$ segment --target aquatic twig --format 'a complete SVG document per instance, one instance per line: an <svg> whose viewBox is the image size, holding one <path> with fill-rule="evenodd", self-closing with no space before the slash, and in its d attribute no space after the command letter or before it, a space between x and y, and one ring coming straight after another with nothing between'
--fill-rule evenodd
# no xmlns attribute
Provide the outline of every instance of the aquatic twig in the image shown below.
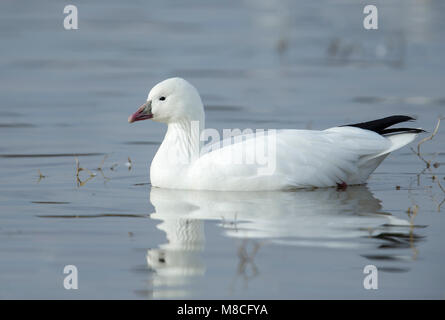
<svg viewBox="0 0 445 320"><path fill-rule="evenodd" d="M413 260L416 260L418 254L418 250L415 246L415 242L414 229L415 227L414 220L419 210L419 206L416 203L414 198L412 194L412 185L413 181L411 178L408 190L408 196L410 199L412 203L412 207L408 207L407 214L409 218L410 228L409 234L409 238L410 248L412 249L413 253Z"/></svg>
<svg viewBox="0 0 445 320"><path fill-rule="evenodd" d="M99 167L97 168L96 169L96 170L101 171L104 165L105 161L108 157L107 153L105 156L104 154L104 157Z"/></svg>
<svg viewBox="0 0 445 320"><path fill-rule="evenodd" d="M414 224L414 219L417 214L419 209L418 205L414 205L411 209L411 207L408 208L407 213L410 219L410 223L412 227Z"/></svg>
<svg viewBox="0 0 445 320"><path fill-rule="evenodd" d="M445 189L441 184L439 180L441 179L436 179L436 181L439 187L442 191L444 193L445 193ZM440 213L440 211L441 207L444 202L445 204L445 198L438 204L438 208L437 208Z"/></svg>
<svg viewBox="0 0 445 320"><path fill-rule="evenodd" d="M76 166L76 182L78 187L80 187L84 185L90 180L96 176L96 174L85 168L80 167L80 164L78 159L76 156L75 160ZM89 175L89 176L86 180L82 181L80 178L80 172L82 171L86 171Z"/></svg>
<svg viewBox="0 0 445 320"><path fill-rule="evenodd" d="M76 156L75 160L76 162L76 176L77 184L78 186L82 186L86 184L86 182L87 182L97 175L97 174L87 169L80 166L79 161ZM108 159L109 155L104 155L104 156L100 164L97 168L92 170L99 172L103 178L105 183L110 180L112 179L106 176L105 177L104 169L105 161ZM80 172L82 171L86 171L89 175L89 177L84 181L83 182L80 178ZM112 171L115 171L116 167L120 164L116 163L114 163L108 168Z"/></svg>
<svg viewBox="0 0 445 320"><path fill-rule="evenodd" d="M412 190L413 179L410 179L410 183L408 187L408 198L410 199L413 206L416 205L415 199L414 198L412 192L413 188Z"/></svg>
<svg viewBox="0 0 445 320"><path fill-rule="evenodd" d="M441 207L443 204L444 202L445 204L445 197L438 205L438 212L440 212Z"/></svg>
<svg viewBox="0 0 445 320"><path fill-rule="evenodd" d="M436 180L439 187L442 191L443 192L445 193L445 189L441 184L438 178L437 180Z"/></svg>
<svg viewBox="0 0 445 320"><path fill-rule="evenodd" d="M417 151L415 151L412 147L411 150L426 164L427 168L430 168L432 160L427 161L422 157L420 149L421 145L427 141L432 140L434 137L438 132L440 124L442 118L439 117L435 128L430 136L423 139L418 143L417 147Z"/></svg>
<svg viewBox="0 0 445 320"><path fill-rule="evenodd" d="M420 176L424 174L427 170L431 172L431 163L434 158L434 154L432 159L428 160L427 160L422 156L421 151L421 145L427 141L431 141L438 132L440 125L440 123L443 118L439 117L436 126L431 135L423 139L418 143L417 147L417 151L416 151L412 148L410 148L413 153L422 161L425 163L425 168L421 170L422 171L417 174L417 185L420 185ZM436 162L432 166L435 168L439 167L440 164Z"/></svg>
<svg viewBox="0 0 445 320"><path fill-rule="evenodd" d="M260 242L255 241L254 246L250 254L249 254L247 250L247 246L248 242L244 238L243 243L239 248L238 253L239 261L237 273L244 278L246 288L249 280L257 276L258 272L254 259L257 253L261 246ZM250 264L252 274L249 276L247 272L247 269Z"/></svg>
<svg viewBox="0 0 445 320"><path fill-rule="evenodd" d="M84 168L80 167L80 164L78 159L77 157L75 158L76 164L76 176L79 176L79 173L82 171L86 171L89 175L93 177L97 175L86 168Z"/></svg>
<svg viewBox="0 0 445 320"><path fill-rule="evenodd" d="M38 173L39 175L37 183L38 183L44 178L46 178L46 176L41 173L40 169L38 169Z"/></svg>
<svg viewBox="0 0 445 320"><path fill-rule="evenodd" d="M412 207L410 207L407 209L407 213L410 220L410 225L412 229L414 226L414 219L418 212L419 208L411 194L411 187L410 187L408 192L408 196L410 199L412 203ZM411 181L410 186L412 182L413 181Z"/></svg>
<svg viewBox="0 0 445 320"><path fill-rule="evenodd" d="M437 133L440 125L441 119L439 116L437 124L431 136L425 138L420 141L417 146L417 155L421 156L420 155L420 146L425 142L433 139L433 138Z"/></svg>
<svg viewBox="0 0 445 320"><path fill-rule="evenodd" d="M416 247L415 245L415 241L414 226L411 226L410 228L409 237L410 247L413 253L412 258L412 260L416 260L418 255L419 251Z"/></svg>
<svg viewBox="0 0 445 320"><path fill-rule="evenodd" d="M102 161L98 168L96 168L96 172L97 170L102 176L105 181L104 182L105 182L112 179L109 179L111 178L106 177L103 171L103 167L107 158L108 158L108 157L107 153L102 160Z"/></svg>
<svg viewBox="0 0 445 320"><path fill-rule="evenodd" d="M414 220L419 210L419 206L416 204L414 204L413 207L409 207L407 211L407 213L409 217L410 228L409 235L409 239L410 247L413 251L413 255L412 260L416 260L418 254L418 250L415 246L415 238L414 229L415 227Z"/></svg>
<svg viewBox="0 0 445 320"><path fill-rule="evenodd" d="M424 173L428 168L429 171L431 164L431 162L432 160L427 161L421 154L417 152L411 147L411 151L421 160L425 163L426 167L418 174L418 176Z"/></svg>
<svg viewBox="0 0 445 320"><path fill-rule="evenodd" d="M224 216L221 216L221 226L223 227L227 227L227 224L229 228L232 227L235 232L238 232L237 223L237 212L235 212L234 215L234 220L232 221L227 221L226 223L226 220Z"/></svg>
<svg viewBox="0 0 445 320"><path fill-rule="evenodd" d="M128 160L125 164L128 168L129 172L132 168L132 162L129 156L128 159Z"/></svg>

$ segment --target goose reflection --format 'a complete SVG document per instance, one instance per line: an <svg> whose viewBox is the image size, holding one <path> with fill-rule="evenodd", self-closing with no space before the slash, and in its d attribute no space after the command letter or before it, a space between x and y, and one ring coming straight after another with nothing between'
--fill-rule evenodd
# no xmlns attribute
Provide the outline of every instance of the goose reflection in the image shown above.
<svg viewBox="0 0 445 320"><path fill-rule="evenodd" d="M338 191L334 188L292 192L223 192L174 190L153 188L149 197L156 210L150 217L160 221L157 228L166 233L167 242L154 249L147 250L147 263L153 274L153 287L178 287L191 283L194 277L202 276L207 270L201 254L205 247L204 221L215 221L227 237L239 238L243 244L240 248L235 249L240 260L239 269L244 270L243 265L251 259L243 247L247 241L254 241L251 251L255 253L260 249L259 243L270 242L287 245L338 248L377 247L382 247L413 246L413 242L419 238L412 234L413 223L406 219L401 219L381 211L381 204L365 186L350 187L345 191ZM253 274L257 274L257 266L250 260ZM162 294L169 296L165 289ZM382 255L378 255L376 259L382 259ZM179 295L176 290L173 295Z"/></svg>

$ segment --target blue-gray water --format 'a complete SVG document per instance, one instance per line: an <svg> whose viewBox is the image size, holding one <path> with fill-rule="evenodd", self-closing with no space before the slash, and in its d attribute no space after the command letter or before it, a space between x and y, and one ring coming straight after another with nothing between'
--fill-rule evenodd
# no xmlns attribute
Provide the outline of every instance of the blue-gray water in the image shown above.
<svg viewBox="0 0 445 320"><path fill-rule="evenodd" d="M0 7L0 298L144 298L367 298L445 298L445 227L445 194L438 184L445 186L445 124L433 139L422 145L422 156L431 163L430 169L407 147L390 155L371 177L367 186L350 188L345 191L327 190L279 193L223 193L150 190L148 166L166 130L162 125L148 121L128 125L127 118L146 98L150 87L171 75L185 77L199 89L206 107L207 126L215 128L304 128L321 129L340 124L363 121L394 114L406 114L418 117L416 125L432 132L445 107L444 75L445 29L443 1L374 1L379 10L379 30L367 31L362 26L364 1L227 1L223 3L206 1L131 1L75 1L79 11L79 30L65 31L63 25L65 1L1 1ZM78 266L79 290L63 289L64 265ZM378 290L364 290L364 266L373 264L379 269ZM90 179L87 170L80 172L81 182L76 181L76 154L80 165L97 175ZM126 166L129 157L133 166Z"/></svg>

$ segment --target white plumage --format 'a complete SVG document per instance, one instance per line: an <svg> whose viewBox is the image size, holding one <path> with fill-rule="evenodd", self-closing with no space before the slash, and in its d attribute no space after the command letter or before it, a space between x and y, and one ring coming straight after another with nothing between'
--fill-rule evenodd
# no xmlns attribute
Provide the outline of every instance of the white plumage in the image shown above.
<svg viewBox="0 0 445 320"><path fill-rule="evenodd" d="M363 184L371 174L389 153L404 146L414 140L420 130L410 129L391 132L384 135L368 130L353 126L336 127L321 131L309 130L283 130L271 131L261 135L249 134L239 141L215 150L203 152L207 147L200 142L204 128L204 109L198 92L191 84L180 78L170 78L156 85L150 92L146 103L134 114L129 118L129 122L147 119L166 123L168 127L166 135L152 162L150 170L151 182L154 187L178 189L236 191L281 190L312 187L328 187L340 185ZM260 162L259 158L266 161Z"/></svg>

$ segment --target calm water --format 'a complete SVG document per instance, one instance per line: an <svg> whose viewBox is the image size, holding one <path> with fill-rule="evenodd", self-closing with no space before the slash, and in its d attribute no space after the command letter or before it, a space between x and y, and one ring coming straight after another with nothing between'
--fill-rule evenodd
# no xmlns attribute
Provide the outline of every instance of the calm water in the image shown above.
<svg viewBox="0 0 445 320"><path fill-rule="evenodd" d="M63 30L63 2L45 1L2 1L0 5L0 298L142 298L367 298L445 298L445 204L441 205L445 197L437 182L445 187L445 123L433 140L422 144L422 156L433 165L428 168L408 147L394 153L379 167L367 185L340 192L333 189L300 192L238 193L194 192L150 189L148 166L166 130L162 125L147 121L129 125L126 119L145 99L150 87L169 76L183 76L199 89L207 109L207 126L215 128L306 128L321 129L340 124L363 121L394 114L406 114L418 117L417 125L431 131L445 109L444 73L445 3L441 1L379 1L379 31L365 31L362 26L364 1L309 2L281 1L226 1L224 5L206 1L163 1L158 3L109 1L79 3L79 31ZM363 289L363 268L371 263L379 269L379 290ZM76 265L79 272L79 289L67 291L63 288L64 265ZM84 169L76 179L76 156L80 165Z"/></svg>

